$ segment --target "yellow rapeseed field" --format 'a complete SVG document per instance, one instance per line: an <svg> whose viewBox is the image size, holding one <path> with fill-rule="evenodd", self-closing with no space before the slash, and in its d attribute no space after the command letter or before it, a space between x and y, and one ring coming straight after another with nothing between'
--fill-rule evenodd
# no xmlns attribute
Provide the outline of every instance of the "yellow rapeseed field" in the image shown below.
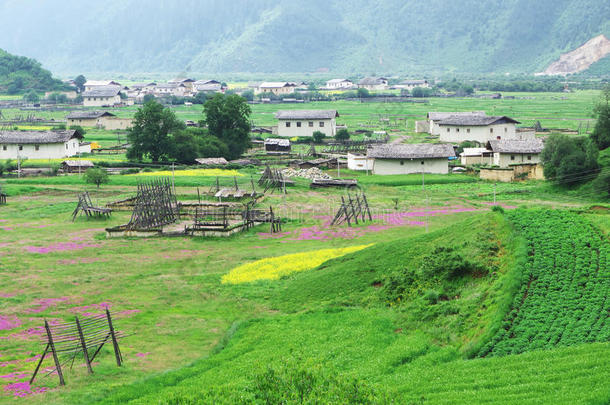
<svg viewBox="0 0 610 405"><path fill-rule="evenodd" d="M222 277L222 283L237 284L250 282L260 280L275 280L289 274L312 269L331 259L339 257L372 246L372 244L334 249L327 249L298 253L263 259L253 262L238 266Z"/></svg>
<svg viewBox="0 0 610 405"><path fill-rule="evenodd" d="M234 176L239 177L244 176L236 170L216 169L192 169L188 170L175 170L175 176L188 177L203 176L201 177L230 176ZM172 170L165 170L163 171L144 172L136 174L132 174L131 176L172 176Z"/></svg>

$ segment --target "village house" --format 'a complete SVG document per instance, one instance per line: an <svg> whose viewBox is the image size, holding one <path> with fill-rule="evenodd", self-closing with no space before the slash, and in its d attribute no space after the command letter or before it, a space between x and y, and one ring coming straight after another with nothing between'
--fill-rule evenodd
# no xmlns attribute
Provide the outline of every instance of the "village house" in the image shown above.
<svg viewBox="0 0 610 405"><path fill-rule="evenodd" d="M66 118L67 122L69 126L76 125L86 127L99 128L109 130L124 130L131 128L133 120L130 118L119 118L110 112L102 111L72 111Z"/></svg>
<svg viewBox="0 0 610 405"><path fill-rule="evenodd" d="M487 143L487 149L493 153L488 164L493 166L497 166L501 168L507 168L512 165L521 164L536 164L541 162L540 155L544 147L542 140L537 139L531 140L492 140Z"/></svg>
<svg viewBox="0 0 610 405"><path fill-rule="evenodd" d="M91 89L83 93L83 105L86 107L102 107L113 106L121 104L122 100L121 101L120 87L112 85L113 86L98 86Z"/></svg>
<svg viewBox="0 0 610 405"><path fill-rule="evenodd" d="M421 129L421 132L427 132L433 135L440 136L440 130L437 124L440 121L448 119L454 116L460 117L463 116L486 116L486 113L483 111L472 111L470 112L428 112L427 117L428 125L424 128Z"/></svg>
<svg viewBox="0 0 610 405"><path fill-rule="evenodd" d="M293 94L297 86L296 83L286 82L262 82L258 87L256 91L257 94L266 93L272 93L277 96L288 94Z"/></svg>
<svg viewBox="0 0 610 405"><path fill-rule="evenodd" d="M411 91L415 88L419 87L420 88L429 88L431 87L428 81L426 80L403 80L399 85L395 86L396 88Z"/></svg>
<svg viewBox="0 0 610 405"><path fill-rule="evenodd" d="M61 164L61 170L65 173L80 173L90 168L93 168L94 166L93 162L86 160L64 160Z"/></svg>
<svg viewBox="0 0 610 405"><path fill-rule="evenodd" d="M44 98L47 99L52 95L55 94L66 95L67 99L72 100L76 99L78 95L76 91L61 91L59 92L55 91L51 91L49 92L45 92Z"/></svg>
<svg viewBox="0 0 610 405"><path fill-rule="evenodd" d="M386 78L378 77L368 77L359 81L357 87L365 89L371 91L379 91L388 89L388 81Z"/></svg>
<svg viewBox="0 0 610 405"><path fill-rule="evenodd" d="M100 87L114 86L121 87L120 83L111 80L101 81L89 80L84 84L85 90L85 92L93 90Z"/></svg>
<svg viewBox="0 0 610 405"><path fill-rule="evenodd" d="M440 135L440 141L458 144L465 141L475 141L482 145L486 144L489 140L498 140L502 139L509 140L514 140L518 139L516 128L516 124L521 123L511 118L504 116L488 116L467 115L463 116L453 116L436 122Z"/></svg>
<svg viewBox="0 0 610 405"><path fill-rule="evenodd" d="M199 80L193 83L193 93L217 93L224 92L224 88L223 88L221 83L215 80L211 80L205 79L207 80Z"/></svg>
<svg viewBox="0 0 610 405"><path fill-rule="evenodd" d="M374 159L370 158L365 154L351 153L347 153L347 168L351 170L358 171L372 171L373 167Z"/></svg>
<svg viewBox="0 0 610 405"><path fill-rule="evenodd" d="M181 83L162 83L155 86L154 91L154 95L158 97L169 97L173 96L178 97L184 97L190 93L185 85Z"/></svg>
<svg viewBox="0 0 610 405"><path fill-rule="evenodd" d="M183 85L188 93L192 93L193 92L195 80L194 79L186 78L176 78L169 81L168 80L168 84L170 84Z"/></svg>
<svg viewBox="0 0 610 405"><path fill-rule="evenodd" d="M367 153L368 158L374 159L372 174L386 175L424 173L443 174L447 174L449 170L448 166L449 158L455 157L455 153L453 147L447 144L387 144L370 148Z"/></svg>
<svg viewBox="0 0 610 405"><path fill-rule="evenodd" d="M486 164L489 160L489 158L494 154L486 148L464 148L462 153L460 155L460 160L462 165L467 166Z"/></svg>
<svg viewBox="0 0 610 405"><path fill-rule="evenodd" d="M266 138L264 142L264 148L267 153L289 153L291 150L291 145L289 139Z"/></svg>
<svg viewBox="0 0 610 405"><path fill-rule="evenodd" d="M347 79L333 79L326 82L326 89L331 90L337 90L350 89L355 87L353 82Z"/></svg>
<svg viewBox="0 0 610 405"><path fill-rule="evenodd" d="M275 118L278 119L277 135L284 137L312 137L314 132L318 131L323 133L328 137L334 137L336 133L336 118L340 116L336 110L285 110L276 112Z"/></svg>
<svg viewBox="0 0 610 405"><path fill-rule="evenodd" d="M80 153L79 142L82 137L76 130L67 130L65 131L48 131L44 132L26 131L4 131L0 132L0 159L16 159L20 158L35 159L59 159L74 156Z"/></svg>

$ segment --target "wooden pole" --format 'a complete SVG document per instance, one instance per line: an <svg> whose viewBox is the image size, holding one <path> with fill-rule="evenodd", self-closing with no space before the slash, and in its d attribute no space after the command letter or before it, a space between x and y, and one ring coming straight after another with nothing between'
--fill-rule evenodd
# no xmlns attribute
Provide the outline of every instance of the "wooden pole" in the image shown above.
<svg viewBox="0 0 610 405"><path fill-rule="evenodd" d="M106 310L106 314L109 326L111 336L117 364L119 367L122 365L120 352L114 328L112 322L111 316L109 311L107 307Z"/></svg>
<svg viewBox="0 0 610 405"><path fill-rule="evenodd" d="M82 329L77 315L75 319L76 324L83 353L87 368L89 374L93 374L93 372L89 358L88 350L87 348L86 341L85 341Z"/></svg>
<svg viewBox="0 0 610 405"><path fill-rule="evenodd" d="M59 378L61 387L65 385L65 383L61 367L55 348L53 341L52 334L47 320L45 320L45 327L48 339L48 344L50 347L53 355L54 361Z"/></svg>
<svg viewBox="0 0 610 405"><path fill-rule="evenodd" d="M47 342L47 345L42 355L40 360L37 365L33 374L29 382L30 386L32 384L35 378L44 359L46 355L49 348L49 344Z"/></svg>

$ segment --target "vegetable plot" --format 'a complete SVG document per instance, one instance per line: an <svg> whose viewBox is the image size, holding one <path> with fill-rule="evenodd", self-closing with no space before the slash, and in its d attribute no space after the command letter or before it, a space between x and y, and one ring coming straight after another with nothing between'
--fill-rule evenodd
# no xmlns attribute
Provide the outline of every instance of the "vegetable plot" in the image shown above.
<svg viewBox="0 0 610 405"><path fill-rule="evenodd" d="M578 214L562 211L538 210L519 210L507 214L527 242L527 256L520 265L521 279L521 290L515 295L512 307L495 336L481 351L481 356L515 354L531 350L573 345L581 343L610 341L610 281L609 244L605 236Z"/></svg>

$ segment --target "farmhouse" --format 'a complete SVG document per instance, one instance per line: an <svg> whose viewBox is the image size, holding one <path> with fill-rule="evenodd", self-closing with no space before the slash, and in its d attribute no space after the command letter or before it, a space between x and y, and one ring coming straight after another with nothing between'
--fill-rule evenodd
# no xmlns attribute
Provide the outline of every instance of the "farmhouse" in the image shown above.
<svg viewBox="0 0 610 405"><path fill-rule="evenodd" d="M89 80L84 84L85 90L85 92L93 90L100 87L114 86L121 87L120 83L110 80L103 81L99 81Z"/></svg>
<svg viewBox="0 0 610 405"><path fill-rule="evenodd" d="M519 122L509 117L503 116L488 116L466 115L464 116L453 116L436 122L440 135L440 140L443 142L460 143L466 141L475 141L484 144L491 140L498 140L502 139L511 140L517 140L517 135L516 126Z"/></svg>
<svg viewBox="0 0 610 405"><path fill-rule="evenodd" d="M266 138L264 142L265 151L269 153L270 152L291 152L291 145L289 139Z"/></svg>
<svg viewBox="0 0 610 405"><path fill-rule="evenodd" d="M358 82L358 88L362 88L367 90L374 91L384 90L388 89L388 81L386 78L378 77L367 77Z"/></svg>
<svg viewBox="0 0 610 405"><path fill-rule="evenodd" d="M194 92L199 93L216 93L223 92L222 84L214 80L206 80L204 81L198 81L194 83Z"/></svg>
<svg viewBox="0 0 610 405"><path fill-rule="evenodd" d="M287 94L294 94L296 87L296 83L286 82L262 82L257 88L256 94L265 93L272 93L277 96Z"/></svg>
<svg viewBox="0 0 610 405"><path fill-rule="evenodd" d="M79 142L82 137L76 130L68 130L66 131L50 131L44 132L22 131L6 131L0 132L0 159L15 159L19 158L38 159L59 159L76 155L80 152L79 146Z"/></svg>
<svg viewBox="0 0 610 405"><path fill-rule="evenodd" d="M347 153L347 168L351 170L360 171L372 171L373 167L374 159L370 158L365 154Z"/></svg>
<svg viewBox="0 0 610 405"><path fill-rule="evenodd" d="M543 149L543 142L539 139L532 140L492 140L487 143L487 149L494 153L491 164L505 169L511 165L527 163L532 164L540 163L540 154Z"/></svg>
<svg viewBox="0 0 610 405"><path fill-rule="evenodd" d="M354 87L354 83L351 81L347 79L333 79L326 82L326 89L330 90L345 89L350 89Z"/></svg>
<svg viewBox="0 0 610 405"><path fill-rule="evenodd" d="M89 168L93 168L94 166L93 162L86 160L64 160L61 164L61 168L64 173L79 173Z"/></svg>
<svg viewBox="0 0 610 405"><path fill-rule="evenodd" d="M369 159L374 159L373 166L373 174L385 175L400 174L427 173L444 174L448 174L448 159L456 156L452 146L447 144L386 144L369 149L367 155Z"/></svg>
<svg viewBox="0 0 610 405"><path fill-rule="evenodd" d="M276 112L275 118L279 120L278 124L277 135L284 137L312 137L314 132L319 131L323 133L328 137L334 137L336 133L336 118L340 116L336 110L285 110Z"/></svg>
<svg viewBox="0 0 610 405"><path fill-rule="evenodd" d="M440 130L437 124L440 121L448 119L454 116L458 117L465 116L486 116L486 113L483 111L473 111L471 112L429 112L427 115L427 119L429 122L429 128L426 130L432 135L440 135Z"/></svg>
<svg viewBox="0 0 610 405"><path fill-rule="evenodd" d="M154 91L154 95L159 97L170 96L183 97L189 92L185 84L181 83L168 83L164 84L162 83L155 86Z"/></svg>
<svg viewBox="0 0 610 405"><path fill-rule="evenodd" d="M194 85L195 81L194 79L186 78L176 78L169 81L168 80L168 84L171 84L182 85L186 88L188 92L192 92L193 90Z"/></svg>
<svg viewBox="0 0 610 405"><path fill-rule="evenodd" d="M157 84L158 83L153 82L150 82L146 83L139 83L131 85L130 88L131 90L143 92L152 92Z"/></svg>
<svg viewBox="0 0 610 405"><path fill-rule="evenodd" d="M101 128L108 130L125 130L131 127L133 120L129 118L123 119L117 117L113 114L109 112L99 111L73 111L66 118L69 126L76 125L87 127Z"/></svg>
<svg viewBox="0 0 610 405"><path fill-rule="evenodd" d="M426 80L405 80L398 85L397 88L409 90L410 91L417 87L424 88L429 88L430 86L429 82Z"/></svg>
<svg viewBox="0 0 610 405"><path fill-rule="evenodd" d="M120 87L112 85L113 86L98 86L94 88L83 93L83 105L87 107L93 107L114 106L122 103L121 102Z"/></svg>
<svg viewBox="0 0 610 405"><path fill-rule="evenodd" d="M464 148L463 152L460 155L461 164L465 166L469 166L477 164L485 164L489 162L489 158L494 154L486 148Z"/></svg>

